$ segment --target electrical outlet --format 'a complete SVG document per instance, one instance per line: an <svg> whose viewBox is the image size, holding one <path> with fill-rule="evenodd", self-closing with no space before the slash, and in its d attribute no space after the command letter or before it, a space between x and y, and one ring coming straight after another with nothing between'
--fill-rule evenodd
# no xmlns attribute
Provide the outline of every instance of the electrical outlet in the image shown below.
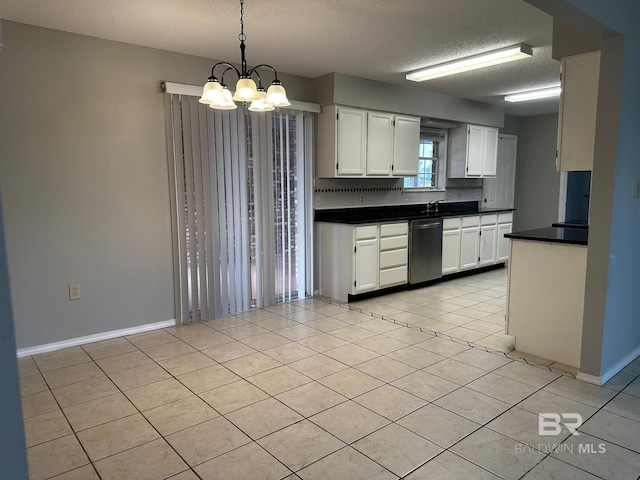
<svg viewBox="0 0 640 480"><path fill-rule="evenodd" d="M360 194L359 199L359 203L362 204L364 203L364 194Z"/></svg>
<svg viewBox="0 0 640 480"><path fill-rule="evenodd" d="M81 284L78 283L74 284L69 284L69 298L70 300L74 300L81 299L82 297L81 292L80 285Z"/></svg>

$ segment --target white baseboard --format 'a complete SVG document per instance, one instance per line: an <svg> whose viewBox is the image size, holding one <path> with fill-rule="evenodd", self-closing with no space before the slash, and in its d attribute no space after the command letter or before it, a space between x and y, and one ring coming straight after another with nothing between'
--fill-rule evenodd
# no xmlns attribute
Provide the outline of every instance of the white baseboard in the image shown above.
<svg viewBox="0 0 640 480"><path fill-rule="evenodd" d="M622 370L636 358L640 355L640 346L639 346L618 362L610 369L602 375L598 376L587 374L579 371L576 377L577 379L585 382L601 386Z"/></svg>
<svg viewBox="0 0 640 480"><path fill-rule="evenodd" d="M17 358L33 355L50 352L78 345L96 342L122 336L135 334L163 328L171 327L176 325L176 319L171 319L165 321L157 322L123 329L115 330L87 336L74 338L57 342L37 346L17 349Z"/></svg>

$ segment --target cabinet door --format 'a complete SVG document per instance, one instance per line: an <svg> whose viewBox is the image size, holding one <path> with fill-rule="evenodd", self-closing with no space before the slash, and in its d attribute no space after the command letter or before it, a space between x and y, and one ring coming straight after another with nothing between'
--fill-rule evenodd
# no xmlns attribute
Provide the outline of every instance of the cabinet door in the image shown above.
<svg viewBox="0 0 640 480"><path fill-rule="evenodd" d="M467 144L467 155L466 176L471 177L478 177L482 176L483 170L484 145L485 129L484 127L472 125L468 125L467 130L468 139Z"/></svg>
<svg viewBox="0 0 640 480"><path fill-rule="evenodd" d="M461 233L460 229L455 229L457 230L443 231L442 256L442 275L458 272L460 269L460 249Z"/></svg>
<svg viewBox="0 0 640 480"><path fill-rule="evenodd" d="M354 294L361 293L374 290L378 288L379 269L378 254L378 237L362 240L356 240L355 245L355 267Z"/></svg>
<svg viewBox="0 0 640 480"><path fill-rule="evenodd" d="M506 224L499 224L498 229L497 236L498 234L497 244L496 262L504 262L509 259L510 251L510 240L504 237L504 234L511 233L512 227L512 223Z"/></svg>
<svg viewBox="0 0 640 480"><path fill-rule="evenodd" d="M482 175L494 177L496 176L498 141L498 128L486 127L485 128L484 149Z"/></svg>
<svg viewBox="0 0 640 480"><path fill-rule="evenodd" d="M472 227L470 228L462 228L461 233L460 266L460 270L472 269L478 267L479 251L479 227Z"/></svg>
<svg viewBox="0 0 640 480"><path fill-rule="evenodd" d="M479 266L491 265L496 263L496 256L497 226L494 224L490 225L485 225L481 227L480 244L480 257Z"/></svg>
<svg viewBox="0 0 640 480"><path fill-rule="evenodd" d="M393 176L416 176L418 173L418 162L420 135L420 118L396 116L395 121L393 149Z"/></svg>
<svg viewBox="0 0 640 480"><path fill-rule="evenodd" d="M364 175L365 169L366 147L366 112L362 111L342 108L337 108L337 175L358 176Z"/></svg>
<svg viewBox="0 0 640 480"><path fill-rule="evenodd" d="M367 154L366 167L367 175L373 175L388 176L392 174L391 169L393 161L394 130L393 123L393 116L389 114L369 112L367 116Z"/></svg>

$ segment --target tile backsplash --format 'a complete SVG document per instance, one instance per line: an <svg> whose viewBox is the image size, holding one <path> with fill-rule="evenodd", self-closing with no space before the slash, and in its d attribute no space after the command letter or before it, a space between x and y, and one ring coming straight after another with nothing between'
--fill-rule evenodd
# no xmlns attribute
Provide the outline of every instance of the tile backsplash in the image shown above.
<svg viewBox="0 0 640 480"><path fill-rule="evenodd" d="M403 191L403 179L336 179L316 178L314 185L314 208L319 209L366 206L379 206L424 203L437 200L453 201L470 200L480 200L482 195L482 179L447 179L445 190L431 191Z"/></svg>

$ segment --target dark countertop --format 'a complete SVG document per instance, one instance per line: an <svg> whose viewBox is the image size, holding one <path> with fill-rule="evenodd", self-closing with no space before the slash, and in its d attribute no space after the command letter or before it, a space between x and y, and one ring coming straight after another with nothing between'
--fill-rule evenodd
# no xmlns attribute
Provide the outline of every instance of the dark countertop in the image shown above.
<svg viewBox="0 0 640 480"><path fill-rule="evenodd" d="M582 245L586 246L588 243L588 229L578 228L546 227L548 228L543 228L510 233L503 235L507 238L518 240L525 240L555 243L562 243L567 244Z"/></svg>
<svg viewBox="0 0 640 480"><path fill-rule="evenodd" d="M588 229L589 227L588 223L588 219L580 219L578 220L574 220L559 222L552 223L552 227L577 228L582 229Z"/></svg>
<svg viewBox="0 0 640 480"><path fill-rule="evenodd" d="M394 205L390 206L370 207L360 207L314 210L314 220L320 222L355 224L394 221L406 221L418 219L485 214L515 211L512 209L501 209L479 208L478 201L467 201L463 202L443 202L439 204L436 212L429 211L428 204Z"/></svg>

